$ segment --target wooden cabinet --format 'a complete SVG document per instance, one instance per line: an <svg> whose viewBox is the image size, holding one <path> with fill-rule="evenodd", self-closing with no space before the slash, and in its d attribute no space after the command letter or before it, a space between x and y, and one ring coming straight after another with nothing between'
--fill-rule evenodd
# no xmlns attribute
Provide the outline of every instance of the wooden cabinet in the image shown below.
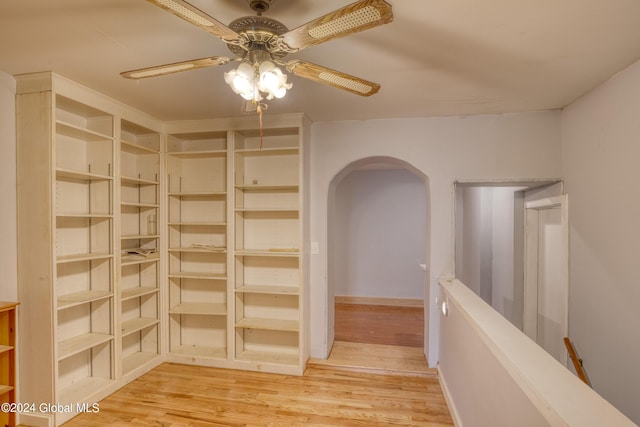
<svg viewBox="0 0 640 427"><path fill-rule="evenodd" d="M158 248L159 237L156 231L149 231L159 212L160 141L159 132L149 131L157 122L108 98L51 73L38 73L16 77L18 216L18 294L22 302L20 363L21 401L70 405L70 411L50 411L22 414L21 423L28 424L53 421L58 425L75 415L79 403L92 404L124 384L123 375L139 367L153 355L160 361L159 340L159 279L158 260L141 262L121 257L121 252L134 247ZM125 114L138 118L147 125L136 125L134 119L124 118Z"/></svg>
<svg viewBox="0 0 640 427"><path fill-rule="evenodd" d="M0 403L15 403L16 391L15 359L16 355L16 312L18 303L0 301ZM15 414L11 412L0 411L0 425L9 426L15 426Z"/></svg>

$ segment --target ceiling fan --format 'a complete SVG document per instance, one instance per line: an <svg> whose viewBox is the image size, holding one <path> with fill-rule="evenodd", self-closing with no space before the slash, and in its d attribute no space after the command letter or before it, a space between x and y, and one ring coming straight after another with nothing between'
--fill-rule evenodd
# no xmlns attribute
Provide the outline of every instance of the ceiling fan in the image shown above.
<svg viewBox="0 0 640 427"><path fill-rule="evenodd" d="M380 85L348 74L298 59L285 61L283 57L311 46L388 23L393 20L391 5L384 0L361 0L322 16L291 30L276 20L262 16L274 0L248 0L250 8L258 14L237 19L227 26L184 0L146 0L221 39L237 57L215 56L133 70L121 73L124 78L137 79L158 76L205 67L224 65L232 61L240 61L239 69L225 73L225 80L233 90L247 100L257 103L264 98L282 97L291 86L286 81L287 76L276 65L282 66L291 74L363 96L369 96L378 92Z"/></svg>

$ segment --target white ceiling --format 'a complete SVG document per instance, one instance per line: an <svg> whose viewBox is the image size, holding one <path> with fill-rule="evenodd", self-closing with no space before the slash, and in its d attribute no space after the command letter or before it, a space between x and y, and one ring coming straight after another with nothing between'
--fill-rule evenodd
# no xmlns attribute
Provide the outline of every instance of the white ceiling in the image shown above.
<svg viewBox="0 0 640 427"><path fill-rule="evenodd" d="M305 112L314 121L492 113L561 108L628 65L640 58L640 0L387 0L393 5L393 23L306 49L286 59L299 58L382 84L379 94L366 98L292 76L293 88L284 99L271 101L268 113ZM51 70L165 120L242 116L242 101L223 81L223 75L233 64L136 81L120 78L121 71L215 55L233 56L222 41L144 0L1 0L0 5L0 70L13 74ZM352 2L348 0L276 0L266 16L279 20L291 29ZM224 23L252 13L246 0L191 0L192 4Z"/></svg>

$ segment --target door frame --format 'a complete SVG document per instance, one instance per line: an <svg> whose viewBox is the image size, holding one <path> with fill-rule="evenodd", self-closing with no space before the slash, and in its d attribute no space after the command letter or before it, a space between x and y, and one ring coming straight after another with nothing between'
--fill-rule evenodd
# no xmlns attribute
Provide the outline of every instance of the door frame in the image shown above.
<svg viewBox="0 0 640 427"><path fill-rule="evenodd" d="M564 320L562 318L561 332L564 338L568 336L569 322L568 310L569 306L569 238L568 215L568 198L567 194L525 202L525 214L524 223L525 227L524 252L524 296L523 319L523 332L535 341L537 340L538 288L538 242L539 212L546 209L559 208L561 217L561 228L562 238L561 242L562 260L562 268L560 280L560 285L563 291ZM567 351L563 344L561 363L567 366Z"/></svg>

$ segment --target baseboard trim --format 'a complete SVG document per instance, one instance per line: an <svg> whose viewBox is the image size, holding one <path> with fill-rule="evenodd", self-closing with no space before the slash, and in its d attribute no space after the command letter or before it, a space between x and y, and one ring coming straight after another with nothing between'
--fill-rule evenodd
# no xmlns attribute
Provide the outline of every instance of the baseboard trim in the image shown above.
<svg viewBox="0 0 640 427"><path fill-rule="evenodd" d="M398 298L372 297L348 296L335 296L335 304L349 304L372 305L407 307L424 307L424 300L420 299Z"/></svg>

